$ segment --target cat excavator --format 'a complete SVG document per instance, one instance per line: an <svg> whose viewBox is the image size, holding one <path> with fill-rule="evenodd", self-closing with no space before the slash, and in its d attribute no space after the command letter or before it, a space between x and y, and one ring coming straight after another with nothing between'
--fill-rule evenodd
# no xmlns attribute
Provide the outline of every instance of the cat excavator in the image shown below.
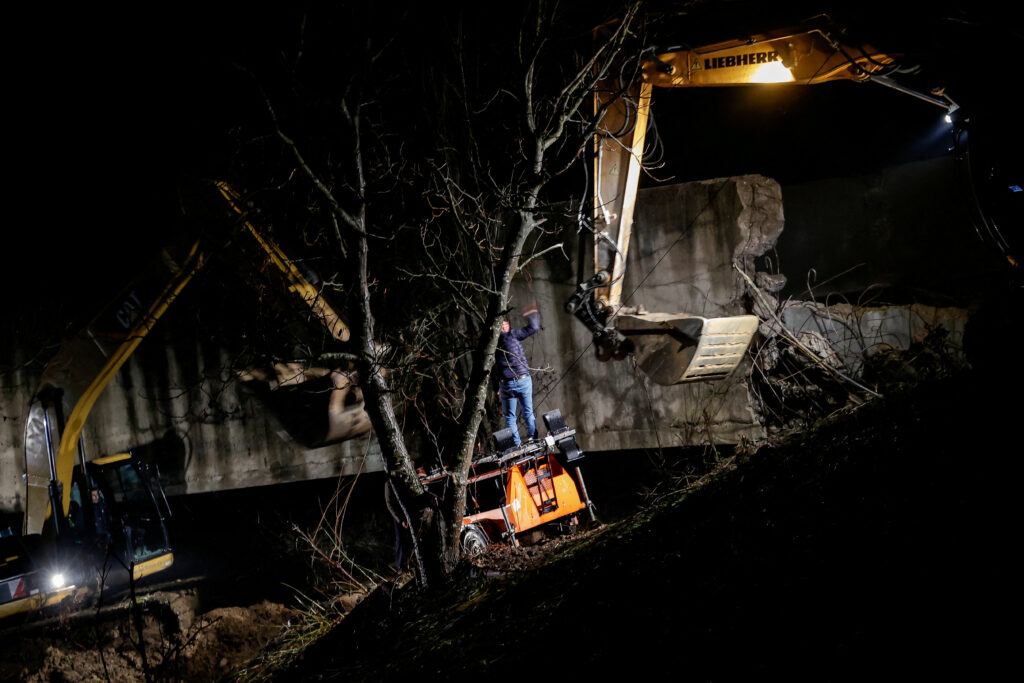
<svg viewBox="0 0 1024 683"><path fill-rule="evenodd" d="M239 262L244 273L260 273L250 284L281 293L277 298L306 313L337 342L347 342L351 331L308 278L263 231L248 220L240 195L226 183L216 182L213 187L239 217L237 232L226 245L214 250L202 239L193 242L177 259L169 246L162 251L160 263L134 282L84 329L65 343L45 367L25 424L26 497L22 533L0 535L0 618L60 603L71 595L94 589L99 569L106 567L105 583L131 581L165 570L173 564L173 551L166 527L170 512L156 469L128 452L88 459L82 435L96 399L187 286L210 261L215 250ZM333 391L319 393L327 398L322 407L324 428L310 446L326 445L365 434L371 430L353 374L338 373L331 377Z"/></svg>
<svg viewBox="0 0 1024 683"><path fill-rule="evenodd" d="M594 92L593 105L598 124L593 145L594 166L591 180L593 235L592 276L580 283L564 307L591 331L596 354L601 362L633 355L638 366L655 382L664 385L722 380L731 374L744 357L758 327L758 319L751 315L704 317L683 312L647 312L624 305L622 290L654 88L719 87L774 83L815 84L839 80L874 82L955 112L958 106L942 89L921 93L894 80L898 70L896 57L866 45L851 46L841 42L844 33L822 14L794 28L780 29L695 48L649 49L644 54L635 80L606 79Z"/></svg>

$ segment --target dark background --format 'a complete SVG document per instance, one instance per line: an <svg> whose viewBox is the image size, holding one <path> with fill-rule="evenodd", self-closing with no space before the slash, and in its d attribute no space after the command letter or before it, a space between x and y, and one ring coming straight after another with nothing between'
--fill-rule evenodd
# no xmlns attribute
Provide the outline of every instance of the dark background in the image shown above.
<svg viewBox="0 0 1024 683"><path fill-rule="evenodd" d="M236 66L259 67L295 41L303 15L289 8L269 14L229 5L211 9L169 4L122 10L15 10L7 21L13 38L8 44L8 133L13 153L8 191L7 250L18 262L5 273L5 289L17 300L75 296L83 301L92 290L110 291L154 251L180 215L175 189L181 177L214 177L228 168L242 121L257 121L264 115L255 92ZM865 173L892 164L951 155L952 137L939 108L874 84L839 82L813 86L752 87L656 91L654 112L666 163L646 185L760 172L785 184ZM983 2L898 3L899 7L851 7L845 3L787 3L784 9L764 3L718 1L687 3L650 3L649 9L677 17L666 25L664 42L698 45L790 22L825 11L848 28L848 38L907 55L906 64L920 64L920 74L905 78L924 90L943 85L971 119L972 136L997 162L983 164L989 204L1013 223L1024 193L1013 196L1004 188L1018 181L1020 133L1012 112L1021 26L1014 10ZM383 10L368 31L414 30L430 54L429 22L421 30L416 22L444 11L442 5L417 4L411 14L399 4Z"/></svg>

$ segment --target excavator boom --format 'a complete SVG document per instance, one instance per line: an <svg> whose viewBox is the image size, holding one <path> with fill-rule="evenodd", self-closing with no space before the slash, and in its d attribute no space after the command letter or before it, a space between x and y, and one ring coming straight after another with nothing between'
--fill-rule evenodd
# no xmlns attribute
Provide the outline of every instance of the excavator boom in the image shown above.
<svg viewBox="0 0 1024 683"><path fill-rule="evenodd" d="M87 461L81 436L98 397L186 287L210 261L212 253L201 239L177 257L165 248L158 267L152 267L74 337L67 341L45 368L25 424L26 490L23 535L4 539L6 561L0 562L0 617L59 603L84 585L85 577L78 572L72 581L39 565L41 557L51 566L83 566L105 537L136 579L172 565L173 555L164 521L170 513L157 475L128 452ZM240 232L252 240L228 241L246 276L258 271L300 304L334 340L345 342L351 331L315 287L269 237L247 220L238 193L225 183L217 182L215 188L241 218ZM352 374L335 370L330 377L332 389L324 414L326 442L340 441L368 432L370 427ZM262 290L265 284L257 277L251 282ZM72 407L65 420L65 404Z"/></svg>
<svg viewBox="0 0 1024 683"><path fill-rule="evenodd" d="M607 80L594 91L594 114L599 122L594 140L593 200L593 276L580 284L565 306L591 330L599 360L622 359L632 353L642 369L661 385L725 379L742 360L758 326L757 318L749 315L707 317L685 313L651 313L625 307L622 292L654 88L718 87L778 83L813 84L836 80L874 81L954 110L956 104L948 97L915 92L889 79L895 58L869 46L846 47L835 38L841 34L826 17L817 17L794 29L783 29L691 49L650 50L642 60L636 78L630 82Z"/></svg>
<svg viewBox="0 0 1024 683"><path fill-rule="evenodd" d="M67 516L71 493L70 480L76 456L80 451L80 438L88 416L103 390L192 279L210 260L201 240L191 246L184 259L175 259L165 250L161 260L165 268L150 270L145 279L129 289L76 336L67 342L45 368L36 398L31 407L25 430L26 477L27 489L23 534L40 533L54 506ZM300 301L335 340L346 341L351 333L340 317L277 245L244 217L239 195L227 183L215 182L215 188L242 218L242 228L258 245L266 261L279 276L285 288ZM368 431L368 420L349 420L359 430L337 436L339 440ZM64 400L73 406L66 420L62 414Z"/></svg>

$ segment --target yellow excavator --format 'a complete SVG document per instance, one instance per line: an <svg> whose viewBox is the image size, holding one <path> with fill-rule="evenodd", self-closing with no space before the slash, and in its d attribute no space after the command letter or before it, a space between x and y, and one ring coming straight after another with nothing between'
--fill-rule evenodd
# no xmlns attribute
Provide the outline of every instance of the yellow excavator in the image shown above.
<svg viewBox="0 0 1024 683"><path fill-rule="evenodd" d="M704 317L683 312L645 312L623 305L622 287L640 178L653 88L719 87L758 84L789 83L810 85L838 80L871 81L943 107L952 114L959 106L941 90L925 93L901 85L891 78L896 58L867 45L849 46L840 42L841 31L824 14L793 28L781 29L690 49L645 52L638 77L630 82L607 80L594 92L593 107L598 120L591 187L593 206L593 274L579 286L564 306L592 331L596 354L600 361L620 360L632 354L640 368L657 383L665 385L718 380L728 377L743 359L759 323L755 316Z"/></svg>
<svg viewBox="0 0 1024 683"><path fill-rule="evenodd" d="M107 566L114 581L119 568L133 581L172 566L173 554L166 523L170 513L157 472L128 452L88 459L81 434L99 395L200 270L208 264L212 255L198 239L178 258L165 248L159 267L152 268L74 337L65 343L45 368L25 424L26 494L22 534L0 536L0 618L58 603L76 592L90 589L98 567ZM246 218L240 196L227 183L215 182L214 188L240 217L239 230L243 237L228 244L233 256L244 255L244 269L270 278L283 297L306 312L337 342L346 342L351 332L320 292L269 237ZM325 438L318 445L346 440L371 431L353 376L339 373L324 408Z"/></svg>

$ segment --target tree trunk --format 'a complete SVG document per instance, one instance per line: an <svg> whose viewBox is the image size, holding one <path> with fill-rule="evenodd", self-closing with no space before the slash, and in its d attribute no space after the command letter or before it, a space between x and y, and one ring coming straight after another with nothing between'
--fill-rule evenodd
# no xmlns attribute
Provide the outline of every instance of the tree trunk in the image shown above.
<svg viewBox="0 0 1024 683"><path fill-rule="evenodd" d="M467 388L458 432L457 457L451 468L453 481L452 492L444 502L444 517L452 522L447 531L447 539L442 541L446 551L442 556L442 570L446 575L453 570L459 558L461 525L454 522L464 517L466 506L466 492L475 445L482 420L499 338L503 314L508 307L511 284L519 266L526 241L535 226L534 216L540 184L529 189L526 205L520 210L517 228L510 233L503 250L499 270L499 286L497 292L490 297L486 319L490 321L473 356L473 367Z"/></svg>

